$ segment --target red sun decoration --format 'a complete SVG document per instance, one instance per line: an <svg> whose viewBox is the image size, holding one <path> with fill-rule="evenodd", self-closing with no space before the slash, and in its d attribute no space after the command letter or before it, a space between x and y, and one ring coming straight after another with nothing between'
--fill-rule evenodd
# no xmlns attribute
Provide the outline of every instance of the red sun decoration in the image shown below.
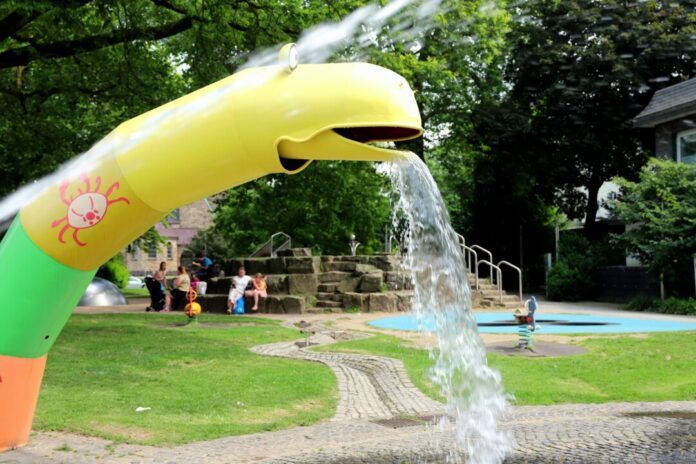
<svg viewBox="0 0 696 464"><path fill-rule="evenodd" d="M52 222L52 229L66 223L59 232L58 239L60 243L66 243L63 236L69 229L73 229L72 237L77 246L86 246L78 238L78 232L82 229L91 228L103 220L110 205L117 202L131 203L126 197L110 199L110 195L121 186L118 182L114 182L103 195L99 191L101 184L101 176L96 176L94 189L92 189L90 179L84 174L79 177L84 184L84 189L78 188L77 193L67 197L67 190L70 184L68 181L63 181L59 188L61 200L68 207L66 216Z"/></svg>

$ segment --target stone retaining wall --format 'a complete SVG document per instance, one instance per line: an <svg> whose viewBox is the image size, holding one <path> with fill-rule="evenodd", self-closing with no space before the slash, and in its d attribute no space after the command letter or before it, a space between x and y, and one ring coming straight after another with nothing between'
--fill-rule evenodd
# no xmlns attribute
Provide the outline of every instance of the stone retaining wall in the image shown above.
<svg viewBox="0 0 696 464"><path fill-rule="evenodd" d="M405 311L410 309L412 293L409 283L399 269L400 264L395 256L386 254L353 256L311 256L310 249L294 249L286 251L284 256L268 258L248 258L232 260L224 263L222 267L226 276L212 279L208 285L207 295L198 298L207 312L226 312L227 295L230 288L232 276L236 275L239 267L243 264L248 275L262 273L267 277L269 298L260 306L261 312L282 313L302 313L306 312L355 310L364 311Z"/></svg>

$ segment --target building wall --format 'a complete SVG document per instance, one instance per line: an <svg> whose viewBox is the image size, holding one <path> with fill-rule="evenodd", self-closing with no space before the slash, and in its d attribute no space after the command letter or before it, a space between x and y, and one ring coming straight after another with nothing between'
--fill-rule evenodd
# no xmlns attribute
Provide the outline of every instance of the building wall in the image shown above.
<svg viewBox="0 0 696 464"><path fill-rule="evenodd" d="M696 114L678 120L659 125L655 127L655 155L659 158L676 160L676 134L694 128L694 121L696 118Z"/></svg>
<svg viewBox="0 0 696 464"><path fill-rule="evenodd" d="M212 226L213 216L204 200L179 208L179 216L180 218L179 227L186 228L195 228L199 230L204 230Z"/></svg>
<svg viewBox="0 0 696 464"><path fill-rule="evenodd" d="M176 239L170 239L168 242L170 249L166 246L159 247L154 256L147 250L143 250L137 247L132 246L124 250L125 263L132 275L144 275L153 274L158 268L160 262L165 261L167 262L168 273L175 273L176 269L179 264L178 255L179 257L178 245Z"/></svg>
<svg viewBox="0 0 696 464"><path fill-rule="evenodd" d="M154 255L146 250L136 249L131 245L123 251L127 268L134 275L147 275L155 272L161 261L167 261L168 273L175 273L177 266L181 264L181 259L188 249L188 243L181 243L177 236L177 229L189 229L204 230L212 226L212 215L205 201L198 201L178 209L178 220L171 218L168 222L168 228L160 232L168 241L171 246L169 251L165 245L159 248Z"/></svg>

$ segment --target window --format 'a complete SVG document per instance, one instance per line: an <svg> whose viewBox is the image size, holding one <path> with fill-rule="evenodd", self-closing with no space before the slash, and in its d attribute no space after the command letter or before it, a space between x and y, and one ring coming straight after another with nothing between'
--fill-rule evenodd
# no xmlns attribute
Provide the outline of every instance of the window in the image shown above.
<svg viewBox="0 0 696 464"><path fill-rule="evenodd" d="M678 133L677 136L677 162L691 164L696 164L696 129Z"/></svg>
<svg viewBox="0 0 696 464"><path fill-rule="evenodd" d="M179 224L180 222L180 209L176 207L170 214L167 218L167 222L171 224Z"/></svg>
<svg viewBox="0 0 696 464"><path fill-rule="evenodd" d="M132 259L135 260L139 259L140 254L140 250L138 246L133 244L132 244L128 246L128 250L130 254Z"/></svg>
<svg viewBox="0 0 696 464"><path fill-rule="evenodd" d="M156 259L157 257L157 246L153 244L148 248L148 259Z"/></svg>
<svg viewBox="0 0 696 464"><path fill-rule="evenodd" d="M173 246L171 242L168 242L167 245L166 252L166 256L168 260L171 260L173 257Z"/></svg>

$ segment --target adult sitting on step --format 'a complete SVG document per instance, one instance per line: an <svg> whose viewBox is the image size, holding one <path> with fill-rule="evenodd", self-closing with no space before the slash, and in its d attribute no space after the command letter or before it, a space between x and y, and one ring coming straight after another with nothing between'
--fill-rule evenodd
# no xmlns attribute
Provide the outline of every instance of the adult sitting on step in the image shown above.
<svg viewBox="0 0 696 464"><path fill-rule="evenodd" d="M231 287L228 296L228 306L227 313L231 314L233 309L237 303L238 299L244 297L246 289L251 280L251 277L247 276L244 266L240 266L238 270L238 275L233 278Z"/></svg>

